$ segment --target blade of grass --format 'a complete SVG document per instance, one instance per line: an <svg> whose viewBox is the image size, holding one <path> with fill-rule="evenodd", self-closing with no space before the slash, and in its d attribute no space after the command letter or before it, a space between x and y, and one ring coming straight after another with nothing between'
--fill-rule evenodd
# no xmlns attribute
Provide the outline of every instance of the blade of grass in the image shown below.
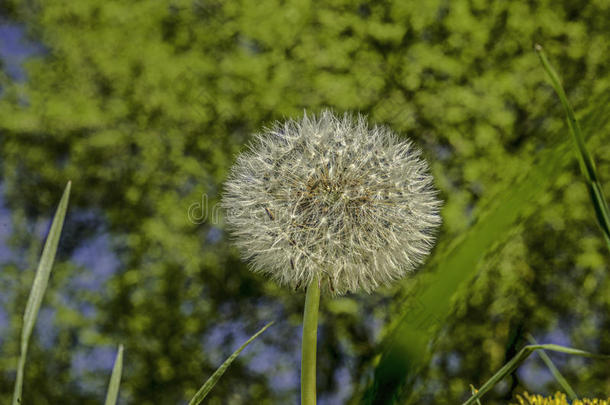
<svg viewBox="0 0 610 405"><path fill-rule="evenodd" d="M243 344L229 357L225 361L202 386L193 397L190 401L188 405L197 405L201 403L231 364L247 346L275 322L272 321L267 324L251 337Z"/></svg>
<svg viewBox="0 0 610 405"><path fill-rule="evenodd" d="M463 405L468 405L472 404L480 398L487 392L493 388L498 382L518 368L521 363L532 353L537 350L546 350L593 358L597 358L610 359L610 355L601 355L588 352L581 350L553 344L538 344L536 345L530 345L526 346L522 349L481 387L478 391L467 400Z"/></svg>
<svg viewBox="0 0 610 405"><path fill-rule="evenodd" d="M61 233L67 209L71 185L70 180L67 184L55 214L49 233L46 240L26 306L23 319L23 325L20 346L20 356L17 369L17 374L12 401L12 405L17 405L21 404L25 361L26 361L29 340L35 324L41 304L48 282L55 257Z"/></svg>
<svg viewBox="0 0 610 405"><path fill-rule="evenodd" d="M578 399L577 395L568 382L563 376L543 349L537 352L558 383L560 384L572 401ZM538 343L531 334L528 334L527 337L531 344L537 345Z"/></svg>
<svg viewBox="0 0 610 405"><path fill-rule="evenodd" d="M455 240L441 240L426 270L427 276L413 295L404 301L392 324L388 326L389 332L381 346L381 358L375 369L373 380L362 397L365 404L390 404L398 400L402 403L409 397L412 385L420 367L424 365L435 332L444 321L451 308L451 299L458 288L475 274L480 262L488 251L505 243L513 228L537 211L529 209L553 183L569 162L571 139L555 138L557 142L537 154L529 168L524 164L523 175L510 184L494 198L492 204L479 210L475 224ZM604 93L594 100L589 111L583 120L583 134L585 139L608 128L610 121L610 94ZM422 280L420 275L415 281ZM406 282L415 282L412 278Z"/></svg>
<svg viewBox="0 0 610 405"><path fill-rule="evenodd" d="M113 368L109 384L105 401L105 405L115 405L117 401L119 390L121 378L123 362L123 353L124 349L122 343L118 349Z"/></svg>
<svg viewBox="0 0 610 405"><path fill-rule="evenodd" d="M535 49L548 76L554 89L558 96L566 113L569 129L578 150L578 157L582 173L585 177L586 182L596 215L598 223L604 235L608 247L610 250L610 212L606 201L603 192L594 161L587 149L581 130L579 123L576 118L572 107L562 86L558 75L551 65L541 45L536 44Z"/></svg>

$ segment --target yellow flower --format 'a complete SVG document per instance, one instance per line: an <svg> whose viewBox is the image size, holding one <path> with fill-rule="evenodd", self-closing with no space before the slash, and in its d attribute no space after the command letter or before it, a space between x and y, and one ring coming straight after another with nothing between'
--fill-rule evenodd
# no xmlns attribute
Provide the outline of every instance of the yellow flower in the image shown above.
<svg viewBox="0 0 610 405"><path fill-rule="evenodd" d="M539 395L531 395L525 392L523 396L517 394L518 404L512 404L515 405L570 405L565 394L558 392L552 397L543 397ZM591 399L575 400L571 402L571 405L610 405L610 398L606 400L600 399Z"/></svg>

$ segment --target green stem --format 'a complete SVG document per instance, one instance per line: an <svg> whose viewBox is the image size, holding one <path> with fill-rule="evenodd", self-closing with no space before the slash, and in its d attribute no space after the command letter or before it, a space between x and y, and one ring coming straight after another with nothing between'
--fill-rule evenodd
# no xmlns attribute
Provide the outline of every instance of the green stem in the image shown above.
<svg viewBox="0 0 610 405"><path fill-rule="evenodd" d="M302 342L301 381L301 405L316 405L316 360L318 314L320 295L320 286L317 278L312 281L307 290L304 312Z"/></svg>

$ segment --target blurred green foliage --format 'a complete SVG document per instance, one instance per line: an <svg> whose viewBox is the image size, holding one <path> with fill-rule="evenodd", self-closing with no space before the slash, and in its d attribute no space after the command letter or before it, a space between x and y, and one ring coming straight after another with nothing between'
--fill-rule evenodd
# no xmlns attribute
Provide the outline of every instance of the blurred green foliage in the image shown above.
<svg viewBox="0 0 610 405"><path fill-rule="evenodd" d="M523 173L508 187L496 196L493 203L483 209L476 223L457 238L450 240L444 239L439 245L434 259L428 266L432 273L418 279L417 287L410 285L413 296L404 303L398 311L400 316L387 339L380 363L377 367L374 382L366 394L367 402L389 401L392 397L405 399L411 394L410 384L427 359L429 343L445 320L451 308L453 293L476 272L478 264L492 247L503 243L513 228L533 214L528 207L542 195L571 160L568 153L575 149L570 137L559 138L560 142L537 155L530 168L523 162ZM610 109L609 98L607 94L602 100L596 100L597 108L587 115L583 140L587 139L594 133L610 129ZM604 230L600 225L600 232L605 236Z"/></svg>
<svg viewBox="0 0 610 405"><path fill-rule="evenodd" d="M561 108L532 49L535 42L542 43L565 81L566 90L578 113L593 106L610 87L610 7L607 0L486 2L477 0L350 2L177 0L120 2L116 1L5 0L0 13L25 24L31 37L46 46L47 52L26 62L26 82L16 82L3 74L0 80L0 165L4 197L14 216L12 246L23 260L3 264L0 288L12 324L0 347L0 402L10 399L18 350L20 318L31 282L31 271L41 249L34 224L45 224L67 179L73 180L73 211L68 214L57 263L42 307L55 314L51 345L34 335L25 379L24 404L94 404L103 394L107 373L87 375L88 387L77 383L72 359L78 350L125 343L125 365L121 387L122 403L152 404L184 402L242 340L237 336L223 343L223 353L211 354L204 337L229 320L240 321L249 336L267 320L281 321L251 349L274 348L272 369L298 369L298 358L292 357L304 296L283 290L250 273L223 236L218 242L211 235L223 225L212 217L198 225L189 220L188 211L207 194L209 207L215 207L227 169L253 132L276 120L329 106L340 112L349 110L367 113L371 122L386 124L420 144L430 161L444 200L442 244L459 238L534 161L537 154L569 136ZM412 403L453 404L468 397L470 383L478 387L518 351L529 331L543 344L547 333L559 330L570 336L573 347L610 354L610 261L573 154L571 160L529 206L520 224L482 253L474 279L462 285L435 340L434 355L415 380ZM370 296L355 295L321 302L318 379L321 396L341 389L334 370L347 367L353 385L352 402L358 403L378 360L379 325L389 324L426 270L399 285ZM276 390L272 379L248 365L262 360L245 352L209 395L209 404L294 403L297 387ZM119 262L118 271L98 290L74 288L73 280L91 270L69 259L76 248L105 231ZM568 358L557 365L580 396L601 397L610 390L608 365ZM610 189L610 132L604 127L588 141L605 189ZM487 404L502 403L524 389L535 390L543 388L516 375L485 397ZM83 307L96 309L92 317Z"/></svg>

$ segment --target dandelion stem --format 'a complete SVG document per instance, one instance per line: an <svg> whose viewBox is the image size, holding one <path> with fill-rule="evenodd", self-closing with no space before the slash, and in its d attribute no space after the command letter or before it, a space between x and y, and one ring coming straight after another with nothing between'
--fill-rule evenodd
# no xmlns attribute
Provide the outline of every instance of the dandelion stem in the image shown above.
<svg viewBox="0 0 610 405"><path fill-rule="evenodd" d="M302 342L301 377L301 405L316 405L316 362L318 313L320 296L320 288L318 279L316 277L307 288L304 312Z"/></svg>

